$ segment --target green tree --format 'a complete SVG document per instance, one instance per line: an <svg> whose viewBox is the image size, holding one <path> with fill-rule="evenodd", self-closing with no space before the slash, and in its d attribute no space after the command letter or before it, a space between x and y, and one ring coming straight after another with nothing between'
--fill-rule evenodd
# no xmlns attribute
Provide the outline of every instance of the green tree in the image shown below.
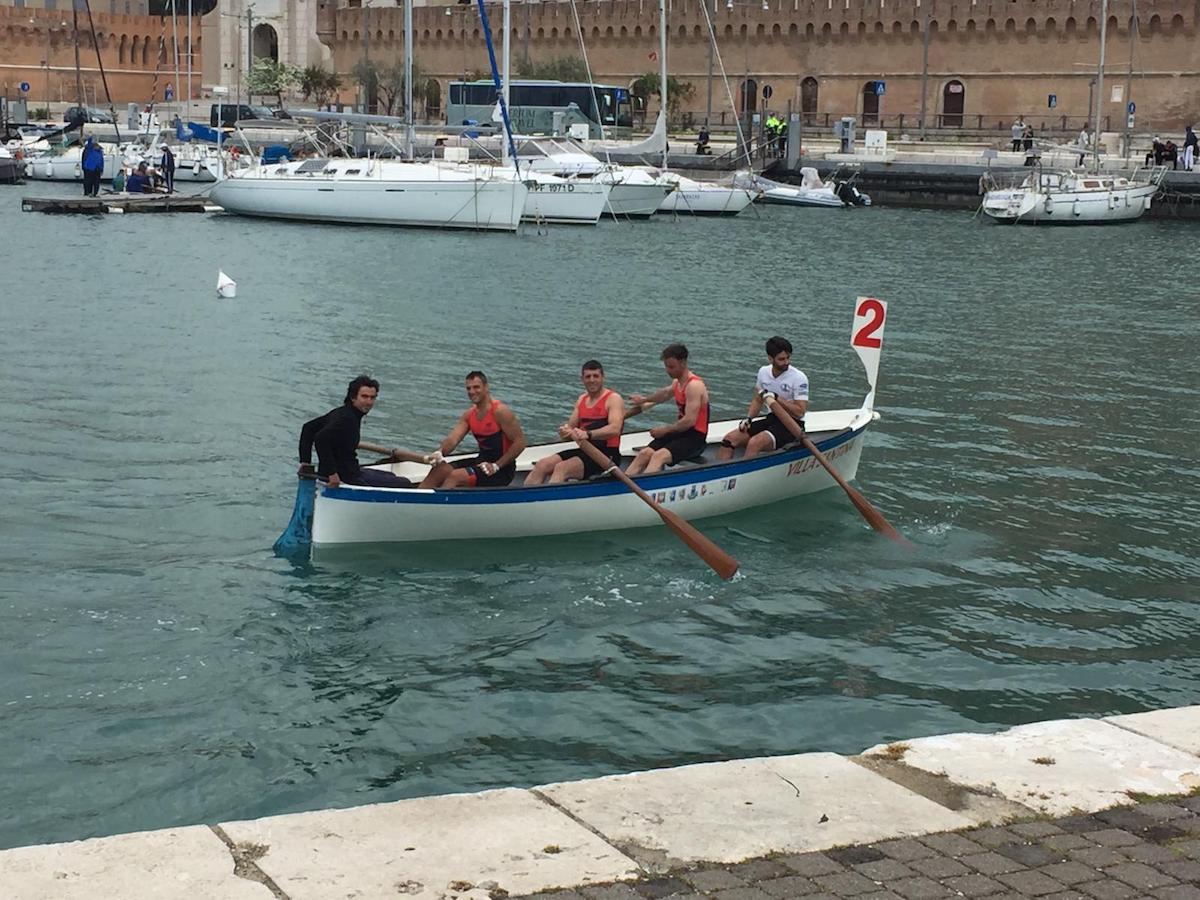
<svg viewBox="0 0 1200 900"><path fill-rule="evenodd" d="M367 59L357 61L352 71L355 82L362 87L366 100L365 106L368 112L374 107L380 86L380 67L372 60Z"/></svg>
<svg viewBox="0 0 1200 900"><path fill-rule="evenodd" d="M695 92L694 86L691 82L681 81L672 76L668 75L667 80L667 116L669 124L677 121L679 117L679 110L682 103L691 99ZM651 96L657 96L661 105L660 77L658 73L648 73L635 80L631 88L631 93L642 100L644 105L647 98Z"/></svg>
<svg viewBox="0 0 1200 900"><path fill-rule="evenodd" d="M405 92L404 65L399 64L379 68L378 73L378 89L381 101L381 112L386 115L399 114L403 109L403 99ZM420 83L417 73L418 69L414 62L414 83Z"/></svg>
<svg viewBox="0 0 1200 900"><path fill-rule="evenodd" d="M268 58L256 58L247 80L249 94L274 95L280 107L284 105L282 95L300 81L300 72L296 67Z"/></svg>
<svg viewBox="0 0 1200 900"><path fill-rule="evenodd" d="M300 73L298 83L300 89L305 100L314 99L318 107L326 105L333 94L341 88L341 77L335 72L330 72L318 65L310 65Z"/></svg>
<svg viewBox="0 0 1200 900"><path fill-rule="evenodd" d="M430 78L425 81L422 93L426 116L427 118L434 113L440 114L441 106L441 88L439 83L436 79Z"/></svg>
<svg viewBox="0 0 1200 900"><path fill-rule="evenodd" d="M573 56L564 56L543 61L535 62L528 60L518 60L516 64L516 72L521 78L548 80L557 80L567 82L588 82L587 66L581 58Z"/></svg>

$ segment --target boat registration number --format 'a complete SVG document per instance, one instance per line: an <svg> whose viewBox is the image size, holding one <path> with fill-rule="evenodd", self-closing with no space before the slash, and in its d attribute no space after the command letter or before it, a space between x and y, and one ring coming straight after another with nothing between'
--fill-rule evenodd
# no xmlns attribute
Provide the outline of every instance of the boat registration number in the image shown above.
<svg viewBox="0 0 1200 900"><path fill-rule="evenodd" d="M546 183L532 182L529 190L547 192L574 192L575 188L575 184L565 183Z"/></svg>

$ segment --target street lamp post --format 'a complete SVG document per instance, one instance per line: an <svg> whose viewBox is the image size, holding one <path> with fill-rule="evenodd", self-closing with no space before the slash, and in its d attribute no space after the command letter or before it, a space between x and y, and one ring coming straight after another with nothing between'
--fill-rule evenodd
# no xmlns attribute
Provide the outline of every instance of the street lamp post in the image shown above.
<svg viewBox="0 0 1200 900"><path fill-rule="evenodd" d="M920 114L920 139L925 140L928 94L927 88L928 76L928 66L930 35L930 25L932 0L920 0L924 6L923 39Z"/></svg>

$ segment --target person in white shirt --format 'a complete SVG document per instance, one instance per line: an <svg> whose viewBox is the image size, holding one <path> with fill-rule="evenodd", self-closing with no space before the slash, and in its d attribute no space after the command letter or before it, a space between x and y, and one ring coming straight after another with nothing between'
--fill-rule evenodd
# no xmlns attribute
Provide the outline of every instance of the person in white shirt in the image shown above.
<svg viewBox="0 0 1200 900"><path fill-rule="evenodd" d="M809 396L809 383L806 375L790 364L793 347L787 339L776 335L765 343L769 363L759 370L746 418L723 438L717 459L727 460L732 458L736 448L745 446L745 458L776 449L794 441L794 436L772 412L761 419L755 419L763 408L767 399L773 398L803 427Z"/></svg>
<svg viewBox="0 0 1200 900"><path fill-rule="evenodd" d="M1022 144L1024 136L1025 124L1022 117L1018 117L1011 127L1011 136L1012 140L1011 147L1011 151L1020 151L1022 148Z"/></svg>
<svg viewBox="0 0 1200 900"><path fill-rule="evenodd" d="M1077 141L1079 150L1078 166L1084 165L1086 157L1090 147L1090 137L1086 125L1081 130Z"/></svg>

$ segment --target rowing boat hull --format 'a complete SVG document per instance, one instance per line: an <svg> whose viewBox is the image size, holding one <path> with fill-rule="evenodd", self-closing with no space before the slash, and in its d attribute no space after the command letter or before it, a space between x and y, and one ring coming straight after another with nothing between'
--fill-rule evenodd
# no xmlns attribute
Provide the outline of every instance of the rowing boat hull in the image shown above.
<svg viewBox="0 0 1200 900"><path fill-rule="evenodd" d="M662 522L656 513L618 481L609 478L550 486L446 490L392 489L317 486L311 539L315 547L360 543L396 543L529 537L656 526ZM836 484L805 448L795 448L753 458L698 466L682 466L636 479L662 506L690 521L719 516L827 489ZM867 409L827 411L809 414L809 429L823 434L817 443L844 479L855 478L866 430L876 414ZM527 469L536 459L575 445L556 444L527 449L517 464ZM649 441L647 432L625 435L621 450L629 455ZM734 421L713 423L709 431L710 446L738 424ZM425 467L405 463L387 467L398 474L418 477Z"/></svg>

